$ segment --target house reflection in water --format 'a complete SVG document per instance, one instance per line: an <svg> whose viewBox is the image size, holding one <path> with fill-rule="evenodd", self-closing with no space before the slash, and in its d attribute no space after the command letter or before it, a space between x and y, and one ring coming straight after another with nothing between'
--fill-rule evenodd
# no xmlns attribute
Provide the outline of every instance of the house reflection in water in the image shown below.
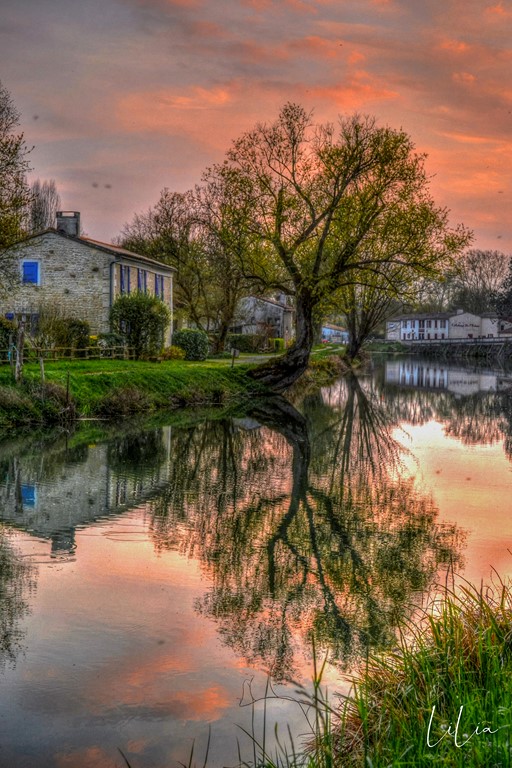
<svg viewBox="0 0 512 768"><path fill-rule="evenodd" d="M114 441L92 445L81 445L70 448L64 439L50 445L21 444L0 446L0 521L24 530L37 537L50 540L52 556L63 558L70 557L76 549L75 531L97 519L120 514L153 497L168 482L170 457L171 427L163 427L138 434L118 438Z"/></svg>
<svg viewBox="0 0 512 768"><path fill-rule="evenodd" d="M445 390L460 396L466 396L481 392L494 392L509 388L512 384L512 374L499 374L484 370L473 370L434 362L430 360L412 359L386 361L385 367L385 383L421 389L438 390Z"/></svg>

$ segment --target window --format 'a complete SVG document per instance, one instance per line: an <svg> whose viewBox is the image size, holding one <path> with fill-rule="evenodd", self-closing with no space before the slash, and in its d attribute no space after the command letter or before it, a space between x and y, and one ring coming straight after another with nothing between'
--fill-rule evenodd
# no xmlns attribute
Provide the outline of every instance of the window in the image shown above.
<svg viewBox="0 0 512 768"><path fill-rule="evenodd" d="M139 268L137 271L137 287L139 292L147 293L147 271Z"/></svg>
<svg viewBox="0 0 512 768"><path fill-rule="evenodd" d="M442 328L446 328L446 320L440 320L440 327Z"/></svg>
<svg viewBox="0 0 512 768"><path fill-rule="evenodd" d="M129 266L124 265L120 265L120 290L121 294L130 294L130 270Z"/></svg>
<svg viewBox="0 0 512 768"><path fill-rule="evenodd" d="M21 484L21 498L23 507L35 507L36 503L37 497L36 487L33 485L29 485Z"/></svg>
<svg viewBox="0 0 512 768"><path fill-rule="evenodd" d="M40 285L40 265L38 261L22 261L22 284L29 284Z"/></svg>
<svg viewBox="0 0 512 768"><path fill-rule="evenodd" d="M159 275L155 274L155 296L163 300L164 296L164 279L163 275Z"/></svg>
<svg viewBox="0 0 512 768"><path fill-rule="evenodd" d="M432 326L432 322L431 320L427 320L426 322L426 326L427 328L431 328Z"/></svg>

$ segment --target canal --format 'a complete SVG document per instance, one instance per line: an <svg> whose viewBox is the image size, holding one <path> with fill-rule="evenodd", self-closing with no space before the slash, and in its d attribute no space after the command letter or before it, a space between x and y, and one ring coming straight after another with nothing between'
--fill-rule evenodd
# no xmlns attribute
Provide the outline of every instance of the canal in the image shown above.
<svg viewBox="0 0 512 768"><path fill-rule="evenodd" d="M267 744L271 745L275 722L284 741L288 724L299 747L307 726L297 688L309 689L313 667L313 642L319 659L329 659L323 678L331 699L347 686L342 679L369 652L393 646L396 628L426 605L438 585L462 577L477 583L512 574L512 372L445 365L410 357L372 363L369 371L344 376L330 386L296 395L293 405L282 398L258 403L233 416L192 414L189 420L105 426L89 422L72 434L37 435L0 442L0 766L23 768L106 768L125 765L120 749L134 768L163 768L187 763L203 765L208 743L208 765L229 766L254 759L251 731L261 741L265 709Z"/></svg>

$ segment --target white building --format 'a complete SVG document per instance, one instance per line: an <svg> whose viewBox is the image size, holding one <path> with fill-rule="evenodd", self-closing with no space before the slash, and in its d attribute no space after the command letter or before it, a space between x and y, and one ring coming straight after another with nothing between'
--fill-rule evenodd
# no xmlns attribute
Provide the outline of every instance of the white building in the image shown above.
<svg viewBox="0 0 512 768"><path fill-rule="evenodd" d="M455 311L431 313L405 314L391 319L387 322L386 331L387 340L406 341L414 340L419 341L454 339L494 338L499 336L500 327L497 315L489 313L479 316L460 309Z"/></svg>

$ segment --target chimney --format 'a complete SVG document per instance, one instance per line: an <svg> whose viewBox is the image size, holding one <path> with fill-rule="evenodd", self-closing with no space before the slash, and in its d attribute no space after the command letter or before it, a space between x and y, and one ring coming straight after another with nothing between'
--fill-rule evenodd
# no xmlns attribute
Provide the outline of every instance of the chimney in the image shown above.
<svg viewBox="0 0 512 768"><path fill-rule="evenodd" d="M80 213L71 211L57 211L56 216L56 229L58 231L71 236L78 237L80 236Z"/></svg>

